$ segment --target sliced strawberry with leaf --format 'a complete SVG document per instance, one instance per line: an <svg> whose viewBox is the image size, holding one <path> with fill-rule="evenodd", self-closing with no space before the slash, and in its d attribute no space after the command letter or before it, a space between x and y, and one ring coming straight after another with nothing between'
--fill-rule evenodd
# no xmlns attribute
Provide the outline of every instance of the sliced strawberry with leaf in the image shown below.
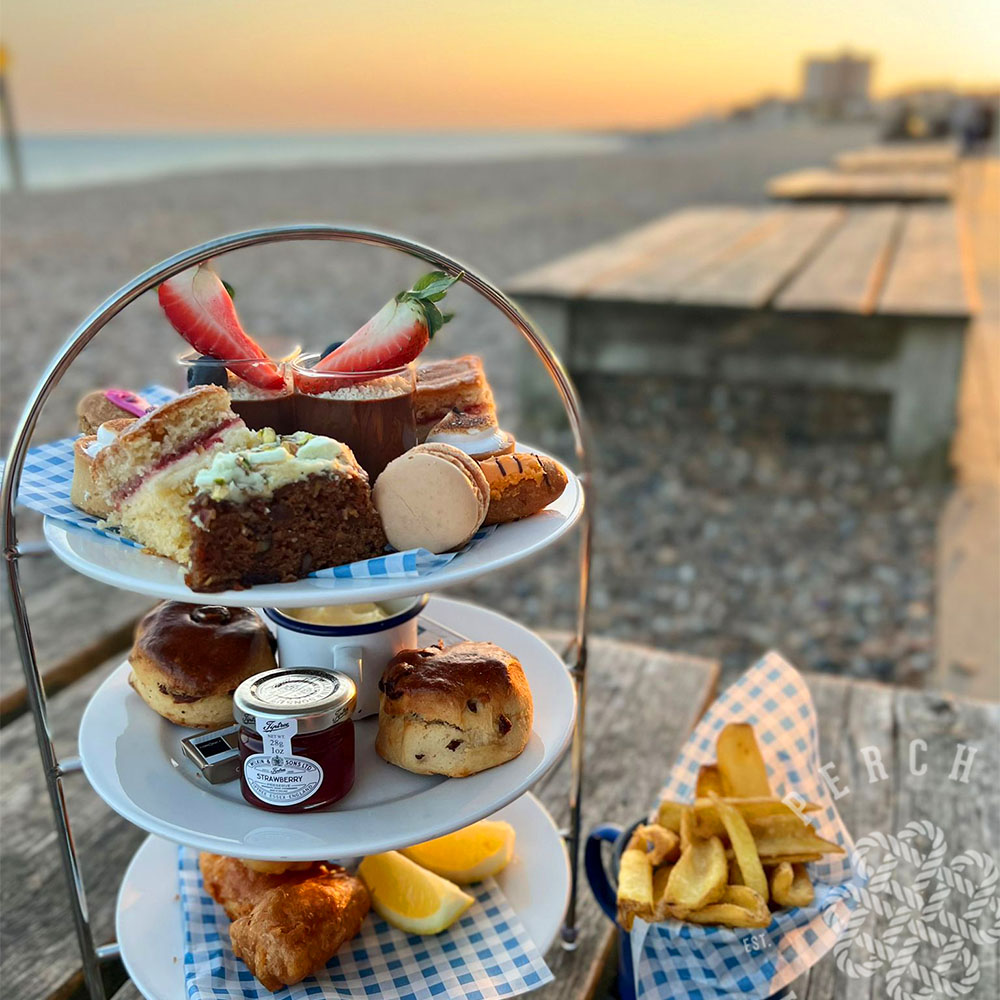
<svg viewBox="0 0 1000 1000"><path fill-rule="evenodd" d="M262 389L278 390L284 387L284 379L278 368L241 326L230 292L208 262L194 269L185 271L162 283L158 290L159 303L171 325L198 353L218 359L239 377ZM258 359L260 363L246 363L251 359Z"/></svg>
<svg viewBox="0 0 1000 1000"><path fill-rule="evenodd" d="M312 370L316 372L333 373L378 372L400 367L415 359L442 325L450 320L450 314L442 314L437 304L460 276L450 276L441 271L434 271L420 278L411 289L401 292L388 302L344 343L318 361ZM313 379L306 373L296 371L296 386L307 394L326 391L337 387L330 378Z"/></svg>

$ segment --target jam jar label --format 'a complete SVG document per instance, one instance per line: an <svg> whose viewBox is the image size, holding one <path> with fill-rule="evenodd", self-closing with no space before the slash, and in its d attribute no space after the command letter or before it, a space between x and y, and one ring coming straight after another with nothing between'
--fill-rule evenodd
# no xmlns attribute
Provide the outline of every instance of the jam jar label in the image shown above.
<svg viewBox="0 0 1000 1000"><path fill-rule="evenodd" d="M243 762L244 778L248 787L259 800L274 805L293 805L308 799L318 790L323 780L323 768L315 761L292 753L291 740L297 729L297 719L263 720L258 728L263 742L263 753L251 755Z"/></svg>

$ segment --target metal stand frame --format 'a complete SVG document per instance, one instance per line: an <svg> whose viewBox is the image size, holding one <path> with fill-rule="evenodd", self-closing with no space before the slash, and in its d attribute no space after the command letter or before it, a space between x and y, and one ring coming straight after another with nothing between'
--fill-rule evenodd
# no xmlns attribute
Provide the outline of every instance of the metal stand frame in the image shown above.
<svg viewBox="0 0 1000 1000"><path fill-rule="evenodd" d="M564 834L571 863L571 892L561 936L564 947L571 949L576 945L585 712L589 584L593 523L589 431L574 384L543 335L500 289L461 263L433 249L402 237L370 230L319 224L266 227L217 238L172 256L139 275L108 298L81 323L58 352L35 387L21 417L8 456L2 488L2 546L9 587L9 600L50 801L56 821L59 849L70 896L72 914L82 956L84 981L92 1000L106 1000L100 972L101 962L119 955L118 945L95 947L80 868L72 836L62 785L63 776L81 769L78 757L58 759L48 721L46 696L39 671L27 613L19 581L18 560L27 554L28 546L17 546L15 504L28 446L43 405L79 354L109 320L140 296L176 274L222 254L257 245L304 240L360 243L400 251L456 276L494 306L519 330L544 364L559 393L573 432L575 449L586 497L581 527L577 621L574 640L563 654L577 687L577 712L571 749L570 822Z"/></svg>

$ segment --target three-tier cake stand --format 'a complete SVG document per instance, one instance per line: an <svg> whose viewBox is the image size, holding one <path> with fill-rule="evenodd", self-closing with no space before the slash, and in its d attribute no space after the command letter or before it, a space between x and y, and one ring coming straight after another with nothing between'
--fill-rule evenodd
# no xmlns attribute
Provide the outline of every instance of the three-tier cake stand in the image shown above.
<svg viewBox="0 0 1000 1000"><path fill-rule="evenodd" d="M521 796L560 760L572 740L568 827L562 831L569 857L569 892L560 935L564 947L575 946L591 538L590 457L587 428L574 385L540 331L496 286L456 260L407 238L375 231L319 224L268 227L221 237L172 256L125 284L82 322L48 366L24 410L6 462L2 493L3 545L13 620L83 962L84 980L92 1000L105 1000L100 963L119 956L129 965L121 932L117 944L96 947L89 921L83 879L74 846L62 785L64 776L82 769L100 796L126 819L168 841L235 856L283 859L345 858L404 846L455 830L503 807L515 811ZM378 760L373 752L374 722L359 723L359 783L369 790L351 812L281 815L257 813L233 792L214 794L178 764L174 728L146 710L135 712L127 681L128 663L110 675L95 694L81 722L79 756L59 759L54 747L44 691L19 578L15 505L29 443L43 405L79 354L109 320L143 294L175 274L226 253L257 245L304 240L360 243L402 252L455 276L498 309L529 343L557 389L573 434L578 472L548 515L505 526L442 569L411 579L303 581L209 596L217 604L282 607L349 603L437 591L527 558L580 522L578 601L575 637L559 656L529 630L491 611L434 597L427 608L444 625L505 646L521 658L536 700L536 728L523 755L501 767L464 779L433 779L410 775ZM179 567L108 538L46 518L45 535L51 549L73 569L100 581L160 598L203 600L183 586ZM137 855L133 870L145 850L149 863L164 844L151 837ZM522 850L531 853L530 834Z"/></svg>

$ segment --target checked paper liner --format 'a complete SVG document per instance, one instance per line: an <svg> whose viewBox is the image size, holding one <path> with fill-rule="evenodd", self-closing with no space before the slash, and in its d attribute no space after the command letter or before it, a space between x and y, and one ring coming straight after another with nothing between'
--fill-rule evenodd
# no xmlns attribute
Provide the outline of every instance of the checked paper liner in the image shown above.
<svg viewBox="0 0 1000 1000"><path fill-rule="evenodd" d="M751 722L768 769L772 790L779 798L794 793L822 807L808 816L820 836L844 846L848 855L827 857L807 867L816 888L813 905L774 913L769 928L752 930L687 924L672 920L651 925L636 918L630 935L637 997L718 1000L735 995L765 999L800 975L834 946L849 918L853 892L861 881L849 860L853 845L820 772L817 720L809 692L800 674L776 652L770 652L760 660L714 702L686 742L661 793L661 798L692 802L699 765L714 762L718 732L729 722Z"/></svg>
<svg viewBox="0 0 1000 1000"><path fill-rule="evenodd" d="M271 993L256 981L245 965L234 957L229 941L225 913L203 891L195 850L179 847L179 877L185 941L184 968L187 1000L307 1000L311 998L354 998L397 997L401 1000L430 1000L436 998L479 1000L514 996L550 982L554 977L494 879L487 879L470 888L477 901L449 930L433 936L409 935L388 925L373 913L367 917L357 938L345 944L325 968L300 983Z"/></svg>
<svg viewBox="0 0 1000 1000"><path fill-rule="evenodd" d="M138 544L102 526L103 522L74 506L69 498L74 466L73 438L64 438L32 448L28 451L18 495L19 503L45 515L117 540L122 544L142 548ZM450 563L457 555L467 551L497 529L494 525L481 528L460 552L434 554L425 549L408 550L313 572L310 576L319 578L354 579L406 578L424 576ZM161 405L177 394L162 386L153 385L142 389L141 394L154 406Z"/></svg>

